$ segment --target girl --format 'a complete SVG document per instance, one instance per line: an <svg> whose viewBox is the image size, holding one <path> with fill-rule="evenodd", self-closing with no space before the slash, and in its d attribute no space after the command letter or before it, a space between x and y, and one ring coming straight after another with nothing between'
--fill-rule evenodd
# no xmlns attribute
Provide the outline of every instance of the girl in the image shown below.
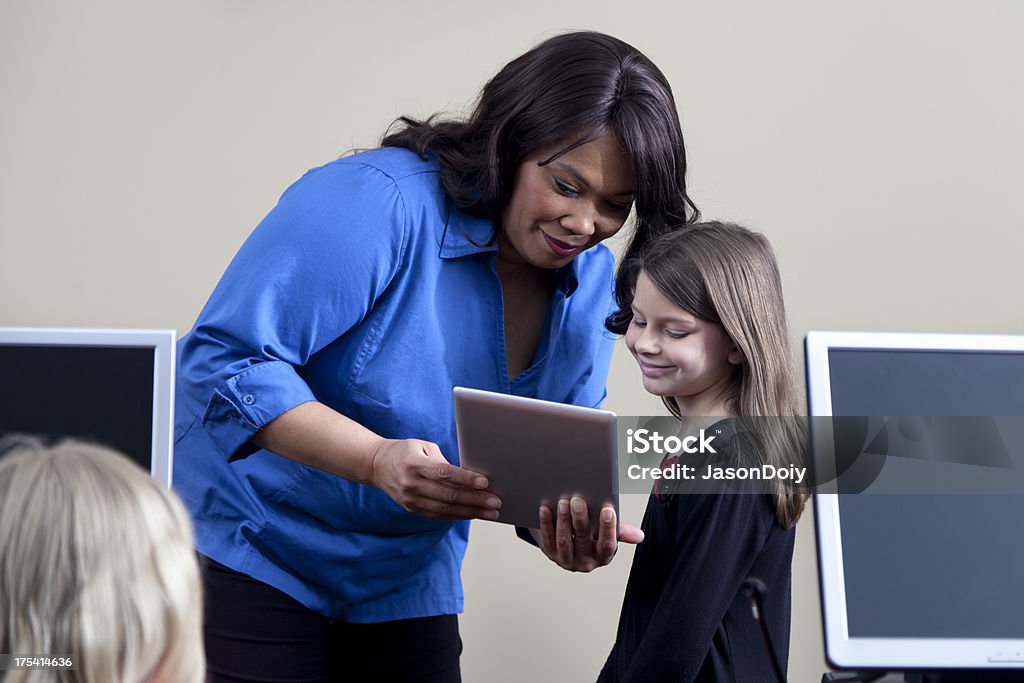
<svg viewBox="0 0 1024 683"><path fill-rule="evenodd" d="M780 278L770 243L761 235L735 225L704 222L669 233L652 242L636 259L625 261L618 275L619 310L608 319L609 330L625 334L626 344L640 365L646 390L663 398L670 411L683 421L681 435L702 426L717 433L715 463L757 454L760 463L784 466L803 453L805 440L800 427ZM797 521L803 509L804 497L776 483L768 495L676 494L662 479L649 501L642 525L646 540L637 548L627 585L615 643L598 680L603 681L772 681L771 661L741 586L748 577L759 577L768 587L762 614L783 669L788 654L791 563ZM749 432L737 424L754 416L777 416L782 419L762 420Z"/></svg>

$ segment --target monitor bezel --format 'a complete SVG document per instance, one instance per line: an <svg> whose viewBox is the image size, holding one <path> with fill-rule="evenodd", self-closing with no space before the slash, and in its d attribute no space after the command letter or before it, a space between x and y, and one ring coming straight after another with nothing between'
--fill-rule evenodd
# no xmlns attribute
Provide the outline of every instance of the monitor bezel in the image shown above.
<svg viewBox="0 0 1024 683"><path fill-rule="evenodd" d="M850 637L842 557L842 534L838 496L834 493L815 493L813 497L819 580L826 658L833 667L851 669L988 669L1024 668L1019 654L1024 652L1024 639L962 638L872 638ZM884 350L1024 353L1024 336L996 335L810 331L805 338L807 397L810 416L833 416L828 352L835 350Z"/></svg>
<svg viewBox="0 0 1024 683"><path fill-rule="evenodd" d="M174 377L175 369L175 331L168 329L112 329L90 328L26 328L0 328L0 345L88 347L107 348L127 347L152 349L154 356L152 435L150 471L153 477L168 487L172 484L173 458Z"/></svg>

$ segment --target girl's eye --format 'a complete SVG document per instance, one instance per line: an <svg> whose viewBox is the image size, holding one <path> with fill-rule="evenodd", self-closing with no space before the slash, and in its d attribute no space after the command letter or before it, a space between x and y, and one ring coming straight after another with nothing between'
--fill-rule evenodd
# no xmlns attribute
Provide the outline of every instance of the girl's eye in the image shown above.
<svg viewBox="0 0 1024 683"><path fill-rule="evenodd" d="M666 333L670 338L675 339L680 339L684 338L690 334L687 332L680 332L666 331Z"/></svg>
<svg viewBox="0 0 1024 683"><path fill-rule="evenodd" d="M633 318L632 322L635 326L639 328L643 328L646 326L646 322Z"/></svg>
<svg viewBox="0 0 1024 683"><path fill-rule="evenodd" d="M628 213L631 207L631 203L607 202L607 205L614 211L620 213Z"/></svg>
<svg viewBox="0 0 1024 683"><path fill-rule="evenodd" d="M556 178L554 180L557 190L562 194L568 197L574 197L578 195L578 191L572 186Z"/></svg>

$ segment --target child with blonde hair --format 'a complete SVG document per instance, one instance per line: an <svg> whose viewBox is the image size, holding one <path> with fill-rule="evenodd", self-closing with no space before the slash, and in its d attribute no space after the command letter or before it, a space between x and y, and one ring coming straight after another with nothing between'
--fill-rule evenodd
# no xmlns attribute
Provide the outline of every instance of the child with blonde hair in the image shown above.
<svg viewBox="0 0 1024 683"><path fill-rule="evenodd" d="M763 236L736 225L712 222L687 226L653 241L638 258L623 263L616 280L619 310L608 319L608 329L625 336L626 344L640 366L646 391L661 397L671 412L681 420L681 436L703 428L718 434L714 460L703 459L701 464L755 462L783 467L804 457L807 441L799 413L780 276L770 243ZM806 497L781 481L760 482L768 488L729 493L705 489L686 495L663 478L650 498L642 524L646 540L637 547L623 602L615 643L598 680L603 681L774 681L772 659L741 586L755 576L767 586L762 616L776 658L784 670L789 643L791 565L796 525Z"/></svg>
<svg viewBox="0 0 1024 683"><path fill-rule="evenodd" d="M202 605L199 573L188 516L178 498L131 461L112 450L77 442L67 442L49 449L37 444L15 448L0 461L0 653L75 656L77 669L14 669L0 675L4 683L56 681L71 683L198 683L205 678L205 662L201 633Z"/></svg>

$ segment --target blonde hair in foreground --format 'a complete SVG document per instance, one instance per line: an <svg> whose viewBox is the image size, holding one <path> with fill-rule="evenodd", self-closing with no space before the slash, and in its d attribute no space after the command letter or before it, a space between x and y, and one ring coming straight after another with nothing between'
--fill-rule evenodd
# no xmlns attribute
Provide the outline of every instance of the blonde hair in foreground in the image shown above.
<svg viewBox="0 0 1024 683"><path fill-rule="evenodd" d="M660 237L649 244L633 268L633 288L641 269L669 300L698 318L720 324L743 354L745 362L737 366L733 380L733 397L729 406L740 418L777 417L750 426L749 433L756 441L765 463L779 467L806 459L808 445L806 423L801 419L780 274L771 244L763 235L734 224L715 222L690 224ZM785 529L795 525L803 510L807 495L797 494L776 480L774 495L778 520ZM665 398L665 404L678 417L680 412L673 398Z"/></svg>
<svg viewBox="0 0 1024 683"><path fill-rule="evenodd" d="M79 670L14 670L1 677L4 683L55 681L74 683L192 683L204 680L205 664L201 633L201 589L190 524L181 501L138 466L112 450L76 442L66 442L53 448L21 448L0 459L0 644L0 652L24 654L76 654Z"/></svg>

